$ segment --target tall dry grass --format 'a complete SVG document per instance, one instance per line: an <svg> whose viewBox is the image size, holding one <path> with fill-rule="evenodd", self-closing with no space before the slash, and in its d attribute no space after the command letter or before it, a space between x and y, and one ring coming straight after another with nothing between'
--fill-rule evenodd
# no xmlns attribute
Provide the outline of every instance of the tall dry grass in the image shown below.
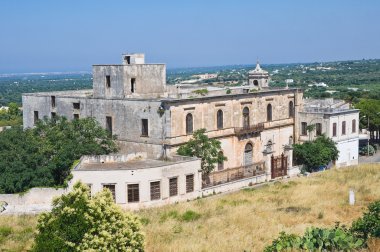
<svg viewBox="0 0 380 252"><path fill-rule="evenodd" d="M370 202L380 199L380 165L364 165L353 168L336 169L317 174L307 178L299 178L288 181L277 182L257 188L244 189L238 192L226 195L221 195L139 212L146 224L143 229L147 235L147 251L262 251L281 231L302 234L308 226L331 227L337 222L348 225L355 219L361 216L365 208ZM191 221L183 220L182 215L190 210L201 215L198 219ZM356 193L356 205L351 207L348 203L348 194L351 187Z"/></svg>
<svg viewBox="0 0 380 252"><path fill-rule="evenodd" d="M146 251L244 251L260 251L283 231L300 234L309 226L332 227L337 222L348 225L355 219L361 216L366 207L369 203L380 199L380 165L364 165L357 167L331 170L308 177L276 182L256 188L247 188L235 193L204 198L188 202L153 209L143 210L137 212L142 218L144 230L147 242ZM25 251L32 246L36 222L36 216L0 216L0 230L4 227L11 228L11 232L4 236L0 234L0 251ZM356 206L348 206L348 194L350 187L356 191ZM379 244L378 240L372 242L372 251L376 251Z"/></svg>

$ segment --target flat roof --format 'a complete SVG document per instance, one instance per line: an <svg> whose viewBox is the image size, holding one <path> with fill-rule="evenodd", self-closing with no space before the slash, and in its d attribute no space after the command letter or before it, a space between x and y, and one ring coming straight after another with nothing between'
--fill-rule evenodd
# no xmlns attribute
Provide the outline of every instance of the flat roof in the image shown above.
<svg viewBox="0 0 380 252"><path fill-rule="evenodd" d="M78 164L73 170L80 171L90 171L125 170L132 170L152 168L161 167L176 164L198 160L198 158L194 157L176 157L178 158L173 158L165 160L157 159L135 159L127 161L111 161L105 162L87 161L83 161Z"/></svg>

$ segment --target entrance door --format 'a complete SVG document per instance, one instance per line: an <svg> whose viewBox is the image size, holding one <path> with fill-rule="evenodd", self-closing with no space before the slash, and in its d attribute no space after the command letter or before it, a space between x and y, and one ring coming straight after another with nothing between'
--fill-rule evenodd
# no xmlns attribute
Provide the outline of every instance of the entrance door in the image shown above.
<svg viewBox="0 0 380 252"><path fill-rule="evenodd" d="M244 166L250 165L254 162L252 161L253 159L253 147L251 143L247 143L249 144L246 144L244 154Z"/></svg>

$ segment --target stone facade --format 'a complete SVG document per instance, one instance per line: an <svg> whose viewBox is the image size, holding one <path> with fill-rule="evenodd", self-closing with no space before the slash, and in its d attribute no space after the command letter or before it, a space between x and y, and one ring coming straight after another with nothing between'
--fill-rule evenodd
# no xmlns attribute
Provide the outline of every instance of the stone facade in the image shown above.
<svg viewBox="0 0 380 252"><path fill-rule="evenodd" d="M206 87L190 87L170 86L166 85L166 70L164 64L145 64L144 54L125 54L123 58L123 63L119 65L93 65L93 90L23 94L23 117L24 127L32 127L37 119L59 115L70 119L86 117L95 117L100 124L117 136L122 153L146 152L149 158L169 157L175 154L178 147L190 139L193 131L204 127L209 137L221 140L223 153L229 159L217 167L225 169L248 165L252 163L265 162L268 180L271 176L271 156L279 156L283 153L288 157L287 166L292 167L292 155L291 142L298 140L298 112L302 108L303 94L300 89L272 89L268 87L269 75L258 64L254 72L259 76L249 75L253 78L260 78L259 90L255 90L254 86L231 87L220 88L210 87L205 95L195 92ZM191 122L191 132L185 128ZM221 119L218 125L218 112ZM186 121L190 116L192 121Z"/></svg>

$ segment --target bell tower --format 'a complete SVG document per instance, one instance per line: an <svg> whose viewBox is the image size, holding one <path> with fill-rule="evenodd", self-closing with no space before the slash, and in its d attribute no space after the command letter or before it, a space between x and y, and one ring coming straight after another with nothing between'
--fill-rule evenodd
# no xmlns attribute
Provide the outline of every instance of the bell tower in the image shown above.
<svg viewBox="0 0 380 252"><path fill-rule="evenodd" d="M256 68L248 72L248 84L250 88L258 90L264 89L269 87L269 83L270 79L268 71L263 70L260 65L259 62L260 61L257 61Z"/></svg>

